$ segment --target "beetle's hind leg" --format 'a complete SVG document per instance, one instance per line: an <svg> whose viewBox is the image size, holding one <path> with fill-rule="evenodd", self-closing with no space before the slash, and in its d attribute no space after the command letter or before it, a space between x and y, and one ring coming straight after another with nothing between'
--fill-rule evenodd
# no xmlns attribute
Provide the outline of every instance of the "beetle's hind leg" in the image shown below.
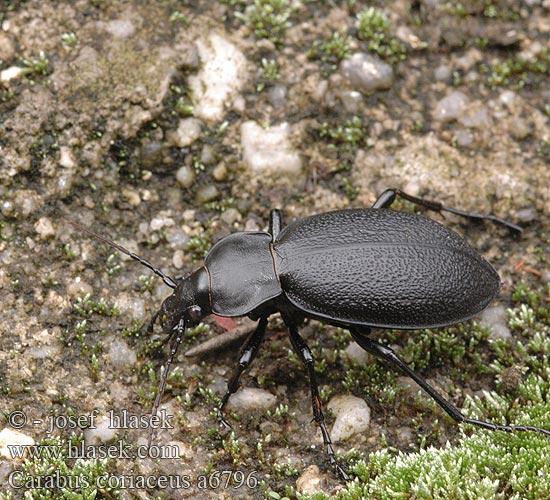
<svg viewBox="0 0 550 500"><path fill-rule="evenodd" d="M507 432L524 431L532 431L550 436L550 430L541 429L533 426L513 425L501 425L479 420L469 418L462 414L459 409L440 395L428 382L418 375L390 348L382 345L368 337L367 331L361 331L352 327L350 330L354 339L364 350L385 361L393 367L402 372L411 378L449 415L458 423L466 423L494 431L499 430Z"/></svg>
<svg viewBox="0 0 550 500"><path fill-rule="evenodd" d="M385 190L377 199L371 208L377 209L380 208L389 208L397 196L415 204L422 206L430 210L441 212L448 212L476 221L486 220L506 227L511 230L520 233L524 230L517 225L491 214L482 214L464 211L450 207L446 207L441 203L436 201L428 200L410 195L398 189L389 188Z"/></svg>
<svg viewBox="0 0 550 500"><path fill-rule="evenodd" d="M348 476L342 467L338 464L330 436L325 424L324 416L320 399L318 389L314 367L314 360L311 351L306 343L299 333L297 328L291 318L285 315L283 319L289 330L291 343L294 350L304 365L308 373L311 393L313 414L315 422L320 426L324 444L326 447L331 465L335 468L337 473L340 478L346 481L348 480Z"/></svg>
<svg viewBox="0 0 550 500"><path fill-rule="evenodd" d="M246 368L251 364L257 353L264 337L267 325L268 316L264 316L259 319L258 324L254 332L248 338L242 346L239 360L228 383L227 390L222 398L220 405L217 410L218 420L227 428L231 428L230 424L224 419L223 411L231 395L238 389L240 377Z"/></svg>

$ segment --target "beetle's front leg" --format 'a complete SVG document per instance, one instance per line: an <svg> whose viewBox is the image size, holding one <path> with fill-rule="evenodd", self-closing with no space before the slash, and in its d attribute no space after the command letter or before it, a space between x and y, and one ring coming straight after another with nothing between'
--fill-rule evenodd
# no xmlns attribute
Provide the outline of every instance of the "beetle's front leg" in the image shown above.
<svg viewBox="0 0 550 500"><path fill-rule="evenodd" d="M515 425L502 425L484 421L469 418L462 414L459 409L440 395L428 382L418 375L390 348L382 345L367 337L369 330L364 331L351 327L350 331L354 339L363 349L377 357L382 359L395 368L414 380L440 407L458 423L465 423L491 430L499 430L508 432L521 431L532 431L550 436L550 430L541 429L533 426Z"/></svg>
<svg viewBox="0 0 550 500"><path fill-rule="evenodd" d="M371 208L377 209L380 208L389 208L397 196L415 204L422 206L430 210L441 212L445 211L457 215L476 221L485 220L502 225L513 231L520 233L524 230L517 225L491 214L482 214L464 211L450 207L446 207L441 203L436 201L428 200L410 195L398 189L389 188L385 190L377 199Z"/></svg>
<svg viewBox="0 0 550 500"><path fill-rule="evenodd" d="M336 471L340 478L346 481L348 480L348 476L344 470L337 462L332 442L328 431L325 424L325 420L319 395L314 366L314 360L311 351L306 343L299 333L292 319L283 314L283 319L289 330L291 343L294 350L308 371L314 419L319 426L321 430L323 441L326 447L330 462L334 466Z"/></svg>
<svg viewBox="0 0 550 500"><path fill-rule="evenodd" d="M245 369L251 364L257 353L264 337L267 325L268 316L261 317L255 330L248 338L242 346L239 360L228 383L227 390L222 399L217 411L218 418L225 427L231 428L230 424L224 419L223 411L231 395L236 392L239 386L239 379Z"/></svg>

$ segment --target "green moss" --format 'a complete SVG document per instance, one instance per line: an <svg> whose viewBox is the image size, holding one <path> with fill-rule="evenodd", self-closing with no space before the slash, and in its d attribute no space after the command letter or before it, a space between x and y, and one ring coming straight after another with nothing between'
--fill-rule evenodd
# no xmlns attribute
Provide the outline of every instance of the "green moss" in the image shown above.
<svg viewBox="0 0 550 500"><path fill-rule="evenodd" d="M492 87L503 86L512 86L516 88L523 88L526 84L532 83L536 76L547 78L550 74L550 48L546 48L537 53L533 60L528 61L518 56L514 56L502 61L496 63L485 70L489 73L488 82Z"/></svg>
<svg viewBox="0 0 550 500"><path fill-rule="evenodd" d="M323 66L322 70L325 75L335 71L337 69L339 62L350 55L351 51L351 38L344 32L334 32L328 39L321 41L316 41L308 52L308 58L315 60L320 60Z"/></svg>
<svg viewBox="0 0 550 500"><path fill-rule="evenodd" d="M460 438L456 444L447 443L443 448L430 447L413 453L398 452L391 448L385 448L366 457L357 454L347 460L351 474L356 477L346 487L331 498L350 500L367 498L380 499L534 499L550 498L550 439L546 436L529 432L492 432L463 424ZM488 345L497 359L485 370L519 366L519 381L514 391L483 391L482 396L466 397L462 411L470 417L502 424L529 425L550 430L550 323L547 312L550 301L548 287L535 290L520 282L513 291L514 307L509 310L509 325L513 332L515 343L502 340L487 342L487 332L474 324L466 327L452 327L444 330L424 331L410 337L412 342L420 344L421 348L415 349L406 343L402 355L418 366L432 365L436 363L466 367L472 365L470 357ZM384 375L368 365L352 365L346 369L345 388L363 390L366 381L379 379L372 389L384 387ZM329 498L327 494L313 496L301 495L300 499ZM440 425L434 425L432 431L437 433Z"/></svg>
<svg viewBox="0 0 550 500"><path fill-rule="evenodd" d="M383 12L373 7L369 7L362 10L357 17L357 35L359 39L366 42L368 50L393 63L396 63L406 58L406 50L404 45L396 38L391 34L389 21Z"/></svg>
<svg viewBox="0 0 550 500"><path fill-rule="evenodd" d="M55 477L56 473L67 481L67 485L62 487L53 482L54 487L42 487L30 488L25 487L19 490L28 499L84 499L102 498L109 499L122 498L121 493L114 488L102 488L98 478L109 476L109 460L87 460L81 459L73 460L68 457L69 442L58 438L50 438L42 440L36 450L35 456L31 456L24 461L21 466L22 474L19 483L27 484L50 476Z"/></svg>
<svg viewBox="0 0 550 500"><path fill-rule="evenodd" d="M257 92L262 92L265 88L270 86L280 78L279 70L279 66L276 60L272 59L262 58L261 63L261 73L256 88Z"/></svg>
<svg viewBox="0 0 550 500"><path fill-rule="evenodd" d="M61 35L61 39L64 45L65 45L70 48L74 48L78 43L78 39L76 34L73 32L66 32Z"/></svg>
<svg viewBox="0 0 550 500"><path fill-rule="evenodd" d="M22 61L25 68L23 73L30 78L34 76L44 76L48 75L51 71L49 61L46 55L43 51L40 51L37 57L25 58Z"/></svg>
<svg viewBox="0 0 550 500"><path fill-rule="evenodd" d="M170 16L169 20L173 23L177 23L181 24L185 26L189 25L189 21L188 17L184 14L177 10L175 10Z"/></svg>
<svg viewBox="0 0 550 500"><path fill-rule="evenodd" d="M204 259L204 258L212 245L211 242L211 235L210 231L206 230L200 235L194 236L189 239L186 246L186 250L191 253L191 257L193 261L200 260Z"/></svg>
<svg viewBox="0 0 550 500"><path fill-rule="evenodd" d="M85 318L89 318L93 314L98 314L102 316L111 317L119 315L119 309L114 305L108 303L103 297L98 300L92 300L90 293L78 298L73 304L73 312Z"/></svg>
<svg viewBox="0 0 550 500"><path fill-rule="evenodd" d="M352 119L346 121L344 124L333 126L327 122L322 124L319 133L321 138L329 139L334 147L339 146L346 146L355 148L363 144L366 135L361 118L355 115Z"/></svg>
<svg viewBox="0 0 550 500"><path fill-rule="evenodd" d="M286 31L290 26L289 20L292 9L290 2L287 0L255 0L253 4L246 10L246 14L239 15L250 27L258 38L262 38L269 39L277 45L282 44Z"/></svg>

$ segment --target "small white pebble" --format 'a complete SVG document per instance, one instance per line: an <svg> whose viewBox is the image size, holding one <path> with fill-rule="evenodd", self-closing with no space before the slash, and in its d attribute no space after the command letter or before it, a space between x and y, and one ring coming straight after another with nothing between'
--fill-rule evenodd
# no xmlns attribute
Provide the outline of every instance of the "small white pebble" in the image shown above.
<svg viewBox="0 0 550 500"><path fill-rule="evenodd" d="M309 495L318 492L322 491L322 478L320 474L320 471L317 465L311 465L306 468L296 482L296 489L302 494Z"/></svg>
<svg viewBox="0 0 550 500"><path fill-rule="evenodd" d="M46 217L41 217L37 222L34 227L35 231L39 234L40 238L45 240L54 236L55 232L52 222Z"/></svg>
<svg viewBox="0 0 550 500"><path fill-rule="evenodd" d="M99 445L106 442L110 441L115 438L117 434L117 429L110 428L110 417L106 416L98 417L95 421L95 428L89 428L84 430L84 436L86 444L93 445Z"/></svg>
<svg viewBox="0 0 550 500"><path fill-rule="evenodd" d="M231 396L227 405L228 409L233 410L239 413L251 413L255 411L261 411L266 410L275 405L277 400L275 396L267 391L257 388L243 388Z"/></svg>
<svg viewBox="0 0 550 500"><path fill-rule="evenodd" d="M330 400L327 407L336 414L336 419L331 431L331 435L333 442L338 442L343 441L356 434L365 432L368 429L370 421L370 409L364 400L354 396L345 395L341 396L336 396Z"/></svg>
<svg viewBox="0 0 550 500"><path fill-rule="evenodd" d="M137 357L134 351L130 348L126 342L120 339L114 339L111 343L108 350L107 354L109 358L112 365L118 368L123 368L127 366L131 366L136 363Z"/></svg>
<svg viewBox="0 0 550 500"><path fill-rule="evenodd" d="M23 73L23 68L15 66L12 66L0 72L0 81L4 82L8 82L13 79L19 78Z"/></svg>
<svg viewBox="0 0 550 500"><path fill-rule="evenodd" d="M33 438L22 433L16 430L6 427L0 433L0 456L11 460L12 456L9 450L8 446L15 445L24 445L34 445L35 443Z"/></svg>

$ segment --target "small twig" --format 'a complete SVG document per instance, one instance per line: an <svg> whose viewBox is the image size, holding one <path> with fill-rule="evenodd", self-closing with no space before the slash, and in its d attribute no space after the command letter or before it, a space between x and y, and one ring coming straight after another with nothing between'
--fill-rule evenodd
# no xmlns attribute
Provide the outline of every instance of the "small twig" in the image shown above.
<svg viewBox="0 0 550 500"><path fill-rule="evenodd" d="M243 319L240 325L233 329L207 340L185 352L185 357L205 356L221 350L238 343L240 341L244 341L245 338L253 332L256 327L256 322L247 319Z"/></svg>

